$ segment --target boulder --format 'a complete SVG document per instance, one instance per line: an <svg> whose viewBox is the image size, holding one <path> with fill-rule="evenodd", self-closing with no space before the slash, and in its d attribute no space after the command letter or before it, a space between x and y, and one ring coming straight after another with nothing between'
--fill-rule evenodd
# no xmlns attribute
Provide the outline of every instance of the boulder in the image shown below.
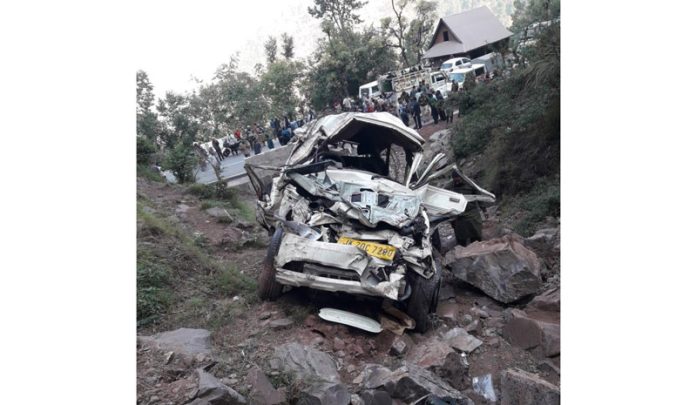
<svg viewBox="0 0 696 405"><path fill-rule="evenodd" d="M518 369L509 369L502 372L501 377L501 405L556 405L560 404L560 391L558 387L544 380L537 375Z"/></svg>
<svg viewBox="0 0 696 405"><path fill-rule="evenodd" d="M295 373L299 377L306 381L340 382L340 376L337 370L336 361L328 354L312 347L293 342L276 347L275 352L271 359L271 364L285 372Z"/></svg>
<svg viewBox="0 0 696 405"><path fill-rule="evenodd" d="M541 357L553 357L560 354L560 325L553 322L549 322L531 317L523 311L517 310L513 310L509 319L502 330L503 337L511 344L526 350L532 349L536 348L535 353Z"/></svg>
<svg viewBox="0 0 696 405"><path fill-rule="evenodd" d="M469 365L465 356L458 353L446 342L434 338L416 345L407 355L405 360L430 371L441 377L451 385L458 389L464 389L470 384L467 376Z"/></svg>
<svg viewBox="0 0 696 405"><path fill-rule="evenodd" d="M359 397L362 402L361 403L365 405L392 405L393 401L389 394L385 391L381 390L368 390L360 393Z"/></svg>
<svg viewBox="0 0 696 405"><path fill-rule="evenodd" d="M271 405L285 403L287 400L284 392L275 389L264 373L260 369L255 367L247 374L246 381L247 385L251 387L249 394L248 392L249 402L252 405L260 405L267 404Z"/></svg>
<svg viewBox="0 0 696 405"><path fill-rule="evenodd" d="M534 253L523 245L521 236L512 234L496 239L473 243L465 247L459 246L446 254L445 263L452 271L455 276L481 290L486 294L498 301L505 303L510 303L528 295L537 293L541 285L541 262Z"/></svg>
<svg viewBox="0 0 696 405"><path fill-rule="evenodd" d="M538 310L543 311L560 312L560 287L556 287L548 290L537 296L525 307Z"/></svg>
<svg viewBox="0 0 696 405"><path fill-rule="evenodd" d="M545 228L539 230L532 236L524 239L524 244L533 251L546 262L547 266L552 267L557 263L560 257L560 228Z"/></svg>
<svg viewBox="0 0 696 405"><path fill-rule="evenodd" d="M351 401L351 394L343 383L336 383L322 382L313 384L303 390L300 394L297 404L302 405L348 405Z"/></svg>
<svg viewBox="0 0 696 405"><path fill-rule="evenodd" d="M198 378L199 380L198 389L194 397L195 399L193 403L200 405L208 404L211 405L231 405L246 404L247 402L243 396L221 382L217 378L201 369L197 369Z"/></svg>
<svg viewBox="0 0 696 405"><path fill-rule="evenodd" d="M464 402L467 398L441 378L424 368L411 363L405 363L400 367L393 371L383 366L372 364L366 366L362 374L361 387L367 389L382 389L388 393L390 397L401 400L407 403L412 402L429 394L447 400Z"/></svg>
<svg viewBox="0 0 696 405"><path fill-rule="evenodd" d="M201 354L209 357L212 353L212 348L210 338L210 331L203 329L180 328L175 330L164 332L151 336L142 336L138 339L143 343L149 343L153 344L165 352L172 352L194 357Z"/></svg>
<svg viewBox="0 0 696 405"><path fill-rule="evenodd" d="M448 331L443 335L443 339L453 348L461 352L470 353L481 345L482 341L471 335L464 329L457 327Z"/></svg>
<svg viewBox="0 0 696 405"><path fill-rule="evenodd" d="M445 318L453 320L456 320L458 313L460 309L459 304L452 302L444 302L439 304L436 313L441 318Z"/></svg>

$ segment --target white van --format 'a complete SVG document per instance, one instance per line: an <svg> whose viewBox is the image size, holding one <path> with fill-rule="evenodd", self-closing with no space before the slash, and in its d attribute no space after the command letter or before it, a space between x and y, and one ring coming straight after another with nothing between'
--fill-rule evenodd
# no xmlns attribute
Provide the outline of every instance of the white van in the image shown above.
<svg viewBox="0 0 696 405"><path fill-rule="evenodd" d="M380 90L378 81L373 81L368 83L364 84L359 87L359 99L363 99L366 98L370 99L378 96L382 94Z"/></svg>
<svg viewBox="0 0 696 405"><path fill-rule="evenodd" d="M485 74L489 72L484 64L472 64L472 66L467 68L461 69L456 69L452 71L448 74L448 90L452 91L451 90L452 84L452 80L458 83L459 87L461 88L468 76L470 78L472 74L475 78Z"/></svg>

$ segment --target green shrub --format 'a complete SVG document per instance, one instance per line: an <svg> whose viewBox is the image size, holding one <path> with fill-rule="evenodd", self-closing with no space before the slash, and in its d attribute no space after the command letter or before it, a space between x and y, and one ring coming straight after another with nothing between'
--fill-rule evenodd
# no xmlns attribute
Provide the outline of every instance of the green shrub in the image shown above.
<svg viewBox="0 0 696 405"><path fill-rule="evenodd" d="M151 141L144 137L138 135L136 142L136 151L137 163L140 165L146 165L152 162L152 158L156 151L156 149L154 145Z"/></svg>
<svg viewBox="0 0 696 405"><path fill-rule="evenodd" d="M139 248L137 264L137 319L141 324L155 319L168 308L171 303L171 291L169 286L170 280L170 271L167 266L161 263L146 250Z"/></svg>
<svg viewBox="0 0 696 405"><path fill-rule="evenodd" d="M165 157L164 166L165 169L171 170L174 175L180 183L185 183L192 182L194 179L193 169L197 163L197 160L191 148L180 142L173 149L169 150Z"/></svg>

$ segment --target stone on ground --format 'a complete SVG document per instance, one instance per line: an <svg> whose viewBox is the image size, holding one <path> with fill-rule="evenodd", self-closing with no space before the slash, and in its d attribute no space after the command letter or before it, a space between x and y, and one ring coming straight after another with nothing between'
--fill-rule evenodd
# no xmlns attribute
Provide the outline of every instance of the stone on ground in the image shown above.
<svg viewBox="0 0 696 405"><path fill-rule="evenodd" d="M300 405L348 405L351 400L351 394L343 383L334 383L322 382L310 385L300 393L300 397L297 403Z"/></svg>
<svg viewBox="0 0 696 405"><path fill-rule="evenodd" d="M560 312L560 287L556 287L548 290L535 297L526 307L543 311Z"/></svg>
<svg viewBox="0 0 696 405"><path fill-rule="evenodd" d="M450 330L446 332L443 336L444 340L453 348L461 352L469 354L481 345L482 341L473 336L468 333L465 329L457 327Z"/></svg>
<svg viewBox="0 0 696 405"><path fill-rule="evenodd" d="M308 346L293 342L281 345L275 349L275 352L271 359L272 364L277 365L279 369L285 372L295 373L299 377L307 382L312 381L340 382L340 376L337 370L336 362L329 354Z"/></svg>
<svg viewBox="0 0 696 405"><path fill-rule="evenodd" d="M170 351L179 354L194 356L201 354L206 355L211 355L212 349L210 338L210 331L203 329L180 328L175 330L164 332L150 336L143 336L139 337L140 341L146 343L153 343L162 350L166 352Z"/></svg>
<svg viewBox="0 0 696 405"><path fill-rule="evenodd" d="M448 252L445 258L445 263L452 271L455 276L479 289L492 298L503 303L510 303L528 295L537 293L541 285L541 263L536 254L523 245L518 235L506 235L500 238L481 242L475 242L465 247L458 246L452 251Z"/></svg>
<svg viewBox="0 0 696 405"><path fill-rule="evenodd" d="M197 369L198 378L199 380L198 389L194 397L195 399L191 404L202 405L231 405L246 404L247 402L243 396L221 382L217 378L201 369Z"/></svg>
<svg viewBox="0 0 696 405"><path fill-rule="evenodd" d="M544 380L537 375L518 369L509 369L502 372L501 377L501 405L556 405L560 404L560 391L558 387Z"/></svg>
<svg viewBox="0 0 696 405"><path fill-rule="evenodd" d="M249 402L252 405L258 405L267 404L272 405L285 403L287 401L284 392L275 389L264 373L258 368L254 368L247 374L246 381L247 385L251 387L249 394L248 392Z"/></svg>
<svg viewBox="0 0 696 405"><path fill-rule="evenodd" d="M405 363L400 367L393 371L383 366L374 364L367 365L362 375L361 387L368 390L381 389L385 391L393 398L409 403L430 394L445 400L458 401L457 403L467 403L468 399L444 380L425 368L411 363Z"/></svg>

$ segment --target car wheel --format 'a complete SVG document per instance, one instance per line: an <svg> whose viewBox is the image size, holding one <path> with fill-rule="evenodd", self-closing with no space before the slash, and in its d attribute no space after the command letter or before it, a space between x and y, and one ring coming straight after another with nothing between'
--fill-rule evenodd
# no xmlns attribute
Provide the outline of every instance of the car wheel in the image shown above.
<svg viewBox="0 0 696 405"><path fill-rule="evenodd" d="M426 332L431 327L430 314L435 312L437 308L439 294L441 282L441 272L440 267L435 261L435 272L431 278L427 279L414 272L411 272L412 277L411 282L412 291L411 296L408 301L406 311L408 315L414 319L416 323L415 330L420 333Z"/></svg>
<svg viewBox="0 0 696 405"><path fill-rule="evenodd" d="M276 274L275 263L275 258L279 250L282 239L284 233L282 228L278 227L273 234L264 260L262 264L261 272L258 277L258 287L257 289L259 297L264 300L274 300L282 293L282 284L278 283L275 278Z"/></svg>

